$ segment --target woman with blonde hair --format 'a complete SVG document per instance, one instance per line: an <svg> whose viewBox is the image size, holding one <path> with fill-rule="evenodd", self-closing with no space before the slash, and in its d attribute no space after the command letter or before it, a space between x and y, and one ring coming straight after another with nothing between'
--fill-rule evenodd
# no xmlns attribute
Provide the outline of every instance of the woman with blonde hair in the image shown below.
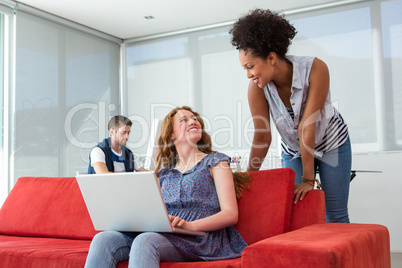
<svg viewBox="0 0 402 268"><path fill-rule="evenodd" d="M156 172L160 181L161 191L173 227L207 232L201 237L163 233L123 233L110 231L97 234L94 238L87 259L86 267L107 267L116 266L118 262L129 260L129 267L159 267L160 261L169 262L198 261L209 260L220 260L240 257L243 250L247 245L233 225L237 223L238 213L235 185L232 173L229 166L230 159L227 155L213 151L210 136L204 132L204 124L202 118L189 107L183 106L172 110L163 120L160 136L158 140L159 150L157 156ZM249 178L248 173L236 174L238 189L238 194L245 187Z"/></svg>

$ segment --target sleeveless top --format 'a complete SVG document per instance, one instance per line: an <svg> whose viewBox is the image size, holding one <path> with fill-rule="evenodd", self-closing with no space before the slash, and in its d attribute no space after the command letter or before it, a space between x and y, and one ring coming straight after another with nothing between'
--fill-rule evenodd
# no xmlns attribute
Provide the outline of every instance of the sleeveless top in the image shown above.
<svg viewBox="0 0 402 268"><path fill-rule="evenodd" d="M300 120L303 114L309 90L309 77L312 65L315 57L305 57L287 56L286 59L293 64L293 77L290 100L291 108L287 108L282 101L279 96L276 86L273 81L269 82L264 88L264 93L268 103L271 116L280 135L282 140L282 149L283 153L295 157L300 157L300 145L298 131ZM333 106L331 100L330 92L329 91L324 106L316 122L307 119L305 122L308 124L316 123L315 134L315 155L320 157L325 153L341 146L348 139L348 129L346 124L339 112Z"/></svg>

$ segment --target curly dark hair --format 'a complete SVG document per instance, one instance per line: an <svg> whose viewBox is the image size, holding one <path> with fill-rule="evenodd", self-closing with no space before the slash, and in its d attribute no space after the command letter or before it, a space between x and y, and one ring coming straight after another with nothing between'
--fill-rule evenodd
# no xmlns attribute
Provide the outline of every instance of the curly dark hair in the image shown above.
<svg viewBox="0 0 402 268"><path fill-rule="evenodd" d="M297 32L295 28L283 16L269 10L255 9L250 11L244 16L237 20L229 33L232 34L231 42L234 47L239 50L250 51L254 56L266 59L271 51L275 53L280 57L285 58L288 48Z"/></svg>

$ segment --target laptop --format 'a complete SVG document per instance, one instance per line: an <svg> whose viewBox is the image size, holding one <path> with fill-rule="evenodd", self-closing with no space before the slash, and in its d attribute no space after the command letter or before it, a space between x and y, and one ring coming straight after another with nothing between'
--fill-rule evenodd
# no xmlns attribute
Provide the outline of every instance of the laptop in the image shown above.
<svg viewBox="0 0 402 268"><path fill-rule="evenodd" d="M201 236L205 236L205 232L188 230L180 228L173 228L170 223L166 207L163 201L158 180L154 171L147 172L131 172L117 173L95 174L77 174L76 178L94 227L98 231L112 230L126 232L154 232L171 233Z"/></svg>

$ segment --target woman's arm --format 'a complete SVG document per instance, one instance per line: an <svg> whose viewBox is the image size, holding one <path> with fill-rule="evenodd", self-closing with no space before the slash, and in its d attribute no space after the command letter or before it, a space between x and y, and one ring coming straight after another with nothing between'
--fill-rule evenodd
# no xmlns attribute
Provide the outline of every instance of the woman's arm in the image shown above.
<svg viewBox="0 0 402 268"><path fill-rule="evenodd" d="M218 164L211 168L211 174L214 179L216 191L218 196L221 211L208 217L190 222L187 222L177 217L170 216L173 226L191 230L210 231L218 230L237 223L238 217L238 210L232 173L228 164L225 160L218 163Z"/></svg>
<svg viewBox="0 0 402 268"><path fill-rule="evenodd" d="M263 89L259 88L256 84L250 81L248 92L248 100L251 114L253 119L254 127L254 133L252 145L250 153L248 165L247 170L249 171L260 170L261 165L265 158L269 148L271 141L270 119L268 102L265 97Z"/></svg>
<svg viewBox="0 0 402 268"><path fill-rule="evenodd" d="M320 115L325 103L329 90L329 72L326 64L320 59L316 58L313 63L309 78L309 90L303 115L300 122L298 131L300 144L303 172L303 178L309 180L313 180L315 175L314 162L315 140L315 130L316 122ZM294 203L297 203L297 200L302 200L307 192L313 189L314 186L310 183L304 182L301 184L295 186Z"/></svg>

